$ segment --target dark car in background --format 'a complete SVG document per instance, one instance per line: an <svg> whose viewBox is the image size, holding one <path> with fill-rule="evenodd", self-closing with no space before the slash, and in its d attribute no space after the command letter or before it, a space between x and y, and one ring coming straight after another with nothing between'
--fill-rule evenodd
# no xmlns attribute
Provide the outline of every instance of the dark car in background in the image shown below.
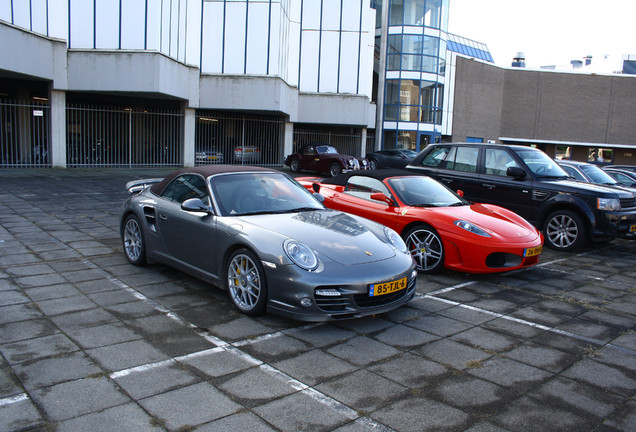
<svg viewBox="0 0 636 432"><path fill-rule="evenodd" d="M613 166L603 167L604 171L618 182L620 185L630 187L636 187L636 172L625 169L617 168Z"/></svg>
<svg viewBox="0 0 636 432"><path fill-rule="evenodd" d="M587 162L573 161L570 160L566 161L561 160L557 162L571 178L581 181L609 186L622 188L636 194L636 187L632 187L623 185L598 166Z"/></svg>
<svg viewBox="0 0 636 432"><path fill-rule="evenodd" d="M636 199L631 192L611 187L580 182L569 179L567 173L552 159L539 149L517 145L474 143L439 143L428 146L405 168L436 178L454 190L461 190L468 200L499 205L514 211L543 231L546 245L558 250L573 251L591 241L607 241L619 236L636 236Z"/></svg>
<svg viewBox="0 0 636 432"><path fill-rule="evenodd" d="M367 153L366 157L369 162L370 169L397 168L403 168L418 154L416 151L405 149L390 149L386 150L380 150L375 152Z"/></svg>
<svg viewBox="0 0 636 432"><path fill-rule="evenodd" d="M286 156L285 165L290 167L291 171L295 173L305 170L328 174L332 176L335 176L344 172L370 168L367 159L363 158L358 158L349 155L341 154L331 145L316 143L302 145L296 153Z"/></svg>

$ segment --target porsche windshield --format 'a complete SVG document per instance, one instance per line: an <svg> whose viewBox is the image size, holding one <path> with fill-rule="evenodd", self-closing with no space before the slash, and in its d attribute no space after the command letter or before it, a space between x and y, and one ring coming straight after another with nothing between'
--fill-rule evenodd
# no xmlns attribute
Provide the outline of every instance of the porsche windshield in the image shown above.
<svg viewBox="0 0 636 432"><path fill-rule="evenodd" d="M211 178L210 183L216 203L222 216L232 216L257 214L288 213L302 211L321 210L325 207L309 192L299 184L283 174L267 172L259 173L249 172L251 173L234 173L215 176Z"/></svg>
<svg viewBox="0 0 636 432"><path fill-rule="evenodd" d="M430 177L418 176L410 176L406 177L398 177L389 179L389 184L404 204L417 207L441 207L465 205L469 204L467 201L453 193L449 189Z"/></svg>

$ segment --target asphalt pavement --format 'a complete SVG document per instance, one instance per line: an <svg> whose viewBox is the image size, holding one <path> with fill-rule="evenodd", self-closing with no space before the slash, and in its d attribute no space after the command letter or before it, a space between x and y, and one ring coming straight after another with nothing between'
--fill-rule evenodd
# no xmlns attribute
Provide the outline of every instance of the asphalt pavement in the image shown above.
<svg viewBox="0 0 636 432"><path fill-rule="evenodd" d="M416 299L396 311L363 319L310 325L269 315L251 319L234 311L224 291L160 264L137 268L127 263L120 246L118 213L126 195L124 184L129 180L166 175L168 169L110 170L0 170L0 431L332 431L347 432L370 431L636 431L636 242L622 239L590 246L572 255L545 249L538 266L514 272L478 276L446 271L433 276L418 276Z"/></svg>

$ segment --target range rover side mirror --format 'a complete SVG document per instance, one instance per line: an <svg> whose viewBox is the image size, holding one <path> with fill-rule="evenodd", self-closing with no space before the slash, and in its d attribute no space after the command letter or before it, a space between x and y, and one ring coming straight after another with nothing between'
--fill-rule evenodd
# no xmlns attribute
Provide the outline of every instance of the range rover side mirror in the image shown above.
<svg viewBox="0 0 636 432"><path fill-rule="evenodd" d="M508 167L506 173L507 176L510 176L519 179L525 178L526 177L526 173L522 168L518 167Z"/></svg>

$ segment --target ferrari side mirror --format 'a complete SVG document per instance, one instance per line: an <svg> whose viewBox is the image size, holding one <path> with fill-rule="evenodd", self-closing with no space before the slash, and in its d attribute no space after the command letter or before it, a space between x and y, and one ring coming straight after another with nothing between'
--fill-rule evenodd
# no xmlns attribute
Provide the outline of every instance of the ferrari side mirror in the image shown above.
<svg viewBox="0 0 636 432"><path fill-rule="evenodd" d="M458 189L456 193L457 193L458 196L463 197L464 197L464 193L463 191Z"/></svg>
<svg viewBox="0 0 636 432"><path fill-rule="evenodd" d="M393 200L387 196L383 193L379 192L380 193L374 193L370 195L370 199L374 200L387 203L389 205L393 205Z"/></svg>

